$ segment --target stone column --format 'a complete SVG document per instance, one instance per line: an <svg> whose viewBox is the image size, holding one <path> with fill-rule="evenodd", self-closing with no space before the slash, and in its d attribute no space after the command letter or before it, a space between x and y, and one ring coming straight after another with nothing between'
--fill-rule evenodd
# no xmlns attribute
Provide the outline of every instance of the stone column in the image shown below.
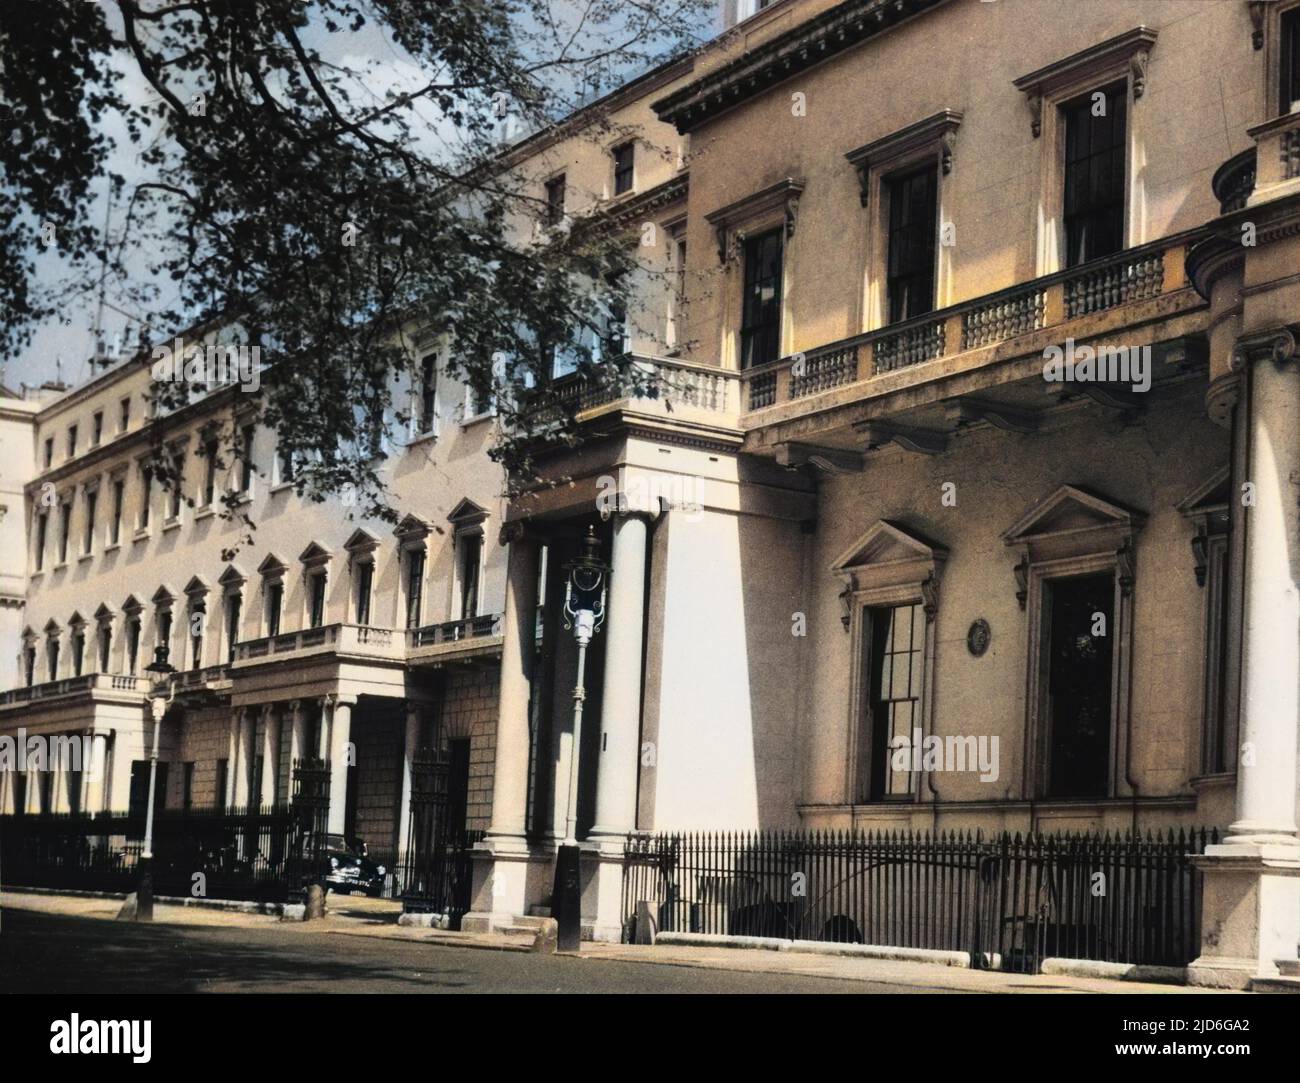
<svg viewBox="0 0 1300 1083"><path fill-rule="evenodd" d="M288 761L284 771L286 800L291 800L293 796L293 771L295 763L306 754L304 733L305 725L305 716L300 700L292 700L288 706L288 715L290 722L290 743Z"/></svg>
<svg viewBox="0 0 1300 1083"><path fill-rule="evenodd" d="M225 792L223 796L224 806L227 810L234 806L236 796L239 752L239 735L245 708L236 708L231 713L227 747L227 766Z"/></svg>
<svg viewBox="0 0 1300 1083"><path fill-rule="evenodd" d="M488 833L489 838L508 838L522 840L525 833L530 735L529 730L529 703L537 598L538 555L536 542L520 536L510 543L505 611L493 786L492 818Z"/></svg>
<svg viewBox="0 0 1300 1083"><path fill-rule="evenodd" d="M254 753L254 717L251 710L245 709L240 714L239 722L233 803L233 807L245 808L253 798L251 791Z"/></svg>
<svg viewBox="0 0 1300 1083"><path fill-rule="evenodd" d="M477 846L473 874L471 912L462 920L462 930L480 932L511 923L516 915L525 914L530 897L530 850L525 836L530 738L529 708L533 663L539 563L538 543L515 526L502 534L509 547L493 783L492 817L486 839Z"/></svg>
<svg viewBox="0 0 1300 1083"><path fill-rule="evenodd" d="M1202 954L1189 969L1189 981L1203 985L1245 987L1254 979L1276 976L1278 960L1296 961L1300 930L1300 841L1297 837L1297 742L1300 728L1300 590L1296 584L1300 560L1300 524L1295 513L1300 490L1300 380L1296 370L1296 341L1288 330L1248 334L1238 341L1232 368L1240 370L1245 392L1237 408L1245 426L1249 460L1244 478L1235 478L1234 499L1243 500L1242 483L1252 487L1240 518L1245 530L1245 567L1238 732L1236 815L1222 843L1209 847L1197 863L1204 873L1202 908Z"/></svg>
<svg viewBox="0 0 1300 1083"><path fill-rule="evenodd" d="M261 789L259 800L262 806L273 806L276 802L279 773L280 721L273 704L266 704L262 710L262 741L261 745L262 767Z"/></svg>
<svg viewBox="0 0 1300 1083"><path fill-rule="evenodd" d="M330 769L330 800L328 829L331 834L343 834L345 825L347 808L347 776L351 758L351 733L352 711L358 700L355 696L339 696L335 702L329 727Z"/></svg>
<svg viewBox="0 0 1300 1083"><path fill-rule="evenodd" d="M595 821L589 835L593 840L619 843L635 826L641 711L647 524L641 515L624 515L615 522L605 631L606 647L601 715L602 729L597 773Z"/></svg>
<svg viewBox="0 0 1300 1083"><path fill-rule="evenodd" d="M421 704L409 700L406 709L406 718L400 802L398 812L398 843L396 862L400 867L405 865L409 842L413 768L414 756L420 745L423 717ZM404 870L408 875L410 870Z"/></svg>
<svg viewBox="0 0 1300 1083"><path fill-rule="evenodd" d="M102 734L92 734L89 738L89 761L86 766L83 810L89 814L96 814L104 810L105 804L107 760L107 736Z"/></svg>

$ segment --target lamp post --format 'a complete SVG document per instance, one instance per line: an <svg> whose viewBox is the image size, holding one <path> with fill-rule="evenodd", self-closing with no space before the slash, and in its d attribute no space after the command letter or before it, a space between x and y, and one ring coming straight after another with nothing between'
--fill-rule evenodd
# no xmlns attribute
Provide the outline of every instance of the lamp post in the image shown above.
<svg viewBox="0 0 1300 1083"><path fill-rule="evenodd" d="M583 706L585 702L585 667L586 651L591 639L604 622L609 567L600 557L600 543L590 526L577 558L563 565L567 575L563 613L565 628L574 630L578 650L575 684L572 734L570 740L568 789L564 838L557 852L552 910L557 922L557 948L563 951L579 951L581 939L580 853L576 835Z"/></svg>
<svg viewBox="0 0 1300 1083"><path fill-rule="evenodd" d="M161 723L172 698L171 678L176 670L168 663L169 648L165 645L156 647L154 660L145 670L154 678L149 696L154 729L150 758L150 768L145 830L140 865L140 876L137 894L136 921L151 921L153 916L152 845Z"/></svg>

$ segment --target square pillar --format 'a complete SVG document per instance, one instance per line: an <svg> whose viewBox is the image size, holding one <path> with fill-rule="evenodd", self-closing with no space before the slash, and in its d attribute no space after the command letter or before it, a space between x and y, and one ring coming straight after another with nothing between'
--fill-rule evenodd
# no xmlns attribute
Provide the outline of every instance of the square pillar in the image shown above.
<svg viewBox="0 0 1300 1083"><path fill-rule="evenodd" d="M355 763L355 752L351 740L352 713L357 701L356 697L340 696L335 702L331 714L329 730L330 796L328 831L332 834L344 834L347 809L347 778L349 766Z"/></svg>

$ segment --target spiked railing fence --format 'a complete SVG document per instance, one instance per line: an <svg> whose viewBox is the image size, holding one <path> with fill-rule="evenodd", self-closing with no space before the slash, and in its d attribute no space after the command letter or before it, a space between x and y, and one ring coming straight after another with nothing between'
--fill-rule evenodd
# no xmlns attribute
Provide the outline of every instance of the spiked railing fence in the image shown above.
<svg viewBox="0 0 1300 1083"><path fill-rule="evenodd" d="M793 832L690 833L628 836L625 848L623 897L626 926L631 936L638 902L649 902L660 931L681 931L970 952L973 964L1036 972L1044 958L1061 957L1156 965L1184 966L1198 953L1199 878L1189 859L1217 837L1212 831L1194 828L1160 835L1002 834L986 838L978 832L921 833Z"/></svg>

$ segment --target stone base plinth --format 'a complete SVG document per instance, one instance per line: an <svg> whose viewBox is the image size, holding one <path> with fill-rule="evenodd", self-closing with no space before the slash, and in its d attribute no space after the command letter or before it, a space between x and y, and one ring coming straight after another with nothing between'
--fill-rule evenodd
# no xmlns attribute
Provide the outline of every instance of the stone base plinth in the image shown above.
<svg viewBox="0 0 1300 1083"><path fill-rule="evenodd" d="M1188 967L1188 983L1212 988L1245 989L1255 980L1278 976L1278 961L1295 959L1300 938L1300 845L1238 842L1231 840L1212 846L1193 860L1203 874L1200 956Z"/></svg>

